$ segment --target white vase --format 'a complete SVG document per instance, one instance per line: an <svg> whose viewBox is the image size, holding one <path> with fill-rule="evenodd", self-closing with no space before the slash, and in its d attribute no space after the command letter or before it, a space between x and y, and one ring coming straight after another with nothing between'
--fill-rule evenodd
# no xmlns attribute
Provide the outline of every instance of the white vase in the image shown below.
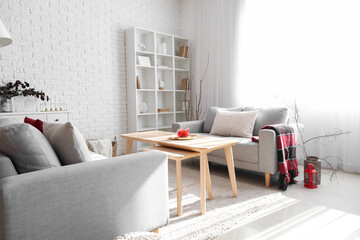
<svg viewBox="0 0 360 240"><path fill-rule="evenodd" d="M147 106L145 102L144 102L140 104L139 109L140 113L146 113L147 109Z"/></svg>
<svg viewBox="0 0 360 240"><path fill-rule="evenodd" d="M12 100L10 99L4 99L6 100L1 99L0 110L2 112L13 112Z"/></svg>

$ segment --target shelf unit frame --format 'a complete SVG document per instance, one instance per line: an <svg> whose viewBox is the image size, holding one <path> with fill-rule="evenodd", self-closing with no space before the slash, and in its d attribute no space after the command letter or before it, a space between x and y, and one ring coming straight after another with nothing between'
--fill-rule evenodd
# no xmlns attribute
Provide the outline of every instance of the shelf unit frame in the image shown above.
<svg viewBox="0 0 360 240"><path fill-rule="evenodd" d="M186 58L178 56L179 46L184 45L189 46L189 42L187 39L173 35L146 29L137 27L132 27L126 31L126 57L127 79L127 95L128 117L128 132L139 132L153 130L163 130L170 131L172 122L189 120L189 112L181 111L181 99L190 101L190 90L179 90L181 79L186 78L190 79L190 58ZM138 60L138 56L150 57L151 66L141 66ZM140 113L139 109L142 99L146 99L147 111L144 113ZM159 78L164 79L165 85L165 90L159 90ZM169 108L170 112L158 112L158 108ZM139 77L141 89L137 89L137 75ZM140 98L140 94L145 95ZM143 85L147 88L142 89ZM165 47L162 42L165 42Z"/></svg>

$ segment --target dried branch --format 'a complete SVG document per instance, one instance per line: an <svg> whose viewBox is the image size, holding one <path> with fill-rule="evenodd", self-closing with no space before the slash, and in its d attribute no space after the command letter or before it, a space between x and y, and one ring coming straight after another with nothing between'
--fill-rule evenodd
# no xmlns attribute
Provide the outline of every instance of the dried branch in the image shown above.
<svg viewBox="0 0 360 240"><path fill-rule="evenodd" d="M200 78L200 83L199 94L196 94L195 99L196 97L195 115L195 119L198 120L202 117L202 92L203 82L207 73L209 65L209 62L210 58L208 53L208 55L207 62L205 70L203 75L201 79Z"/></svg>

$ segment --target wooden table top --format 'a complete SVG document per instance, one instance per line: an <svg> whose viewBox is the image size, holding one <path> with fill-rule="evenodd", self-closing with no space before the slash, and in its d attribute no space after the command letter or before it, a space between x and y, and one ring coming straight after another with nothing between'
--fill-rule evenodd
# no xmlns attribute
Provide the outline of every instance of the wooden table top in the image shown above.
<svg viewBox="0 0 360 240"><path fill-rule="evenodd" d="M201 151L209 152L218 149L224 148L230 146L236 145L239 142L235 139L230 137L225 138L213 136L197 136L197 138L190 140L174 140L169 137L176 135L172 132L158 131L149 131L147 132L133 133L125 134L121 134L122 137L133 140L138 141L145 142L153 144L157 144L170 147L183 149L187 150L200 152Z"/></svg>

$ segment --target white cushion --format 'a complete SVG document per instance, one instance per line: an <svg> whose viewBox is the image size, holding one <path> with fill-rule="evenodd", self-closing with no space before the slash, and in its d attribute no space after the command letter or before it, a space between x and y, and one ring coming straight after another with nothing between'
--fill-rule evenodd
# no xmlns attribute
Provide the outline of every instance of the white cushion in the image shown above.
<svg viewBox="0 0 360 240"><path fill-rule="evenodd" d="M241 112L217 111L214 123L211 130L211 134L215 135L226 136L243 137L248 138L252 137L255 121L258 114L257 110L253 111Z"/></svg>

